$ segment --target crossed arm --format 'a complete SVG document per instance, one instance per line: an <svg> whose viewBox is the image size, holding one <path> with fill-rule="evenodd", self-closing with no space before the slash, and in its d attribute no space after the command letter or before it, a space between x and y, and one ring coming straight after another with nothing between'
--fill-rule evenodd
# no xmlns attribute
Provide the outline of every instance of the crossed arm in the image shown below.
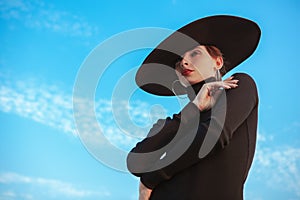
<svg viewBox="0 0 300 200"><path fill-rule="evenodd" d="M254 81L247 74L236 74L234 77L239 80L239 86L231 90L226 90L226 107L225 120L224 124L217 113L216 116L209 108L202 112L197 102L189 102L179 115L173 115L173 118L168 118L164 120L159 120L149 132L149 136L136 145L129 154L127 159L128 169L135 175L139 177L141 181L140 188L140 200L149 198L151 194L151 189L155 188L162 182L170 179L179 172L186 169L196 163L200 161L199 152L206 136L213 136L217 137L216 143L212 148L212 150L217 147L223 148L229 144L234 132L247 117L253 109L258 103L257 91ZM180 148L182 148L182 142L188 137L187 147L180 152ZM164 162L169 158L173 158L173 162ZM162 153L167 153L162 160ZM152 152L160 152L155 154L147 154ZM178 132L180 126L183 130ZM178 148L180 153L178 155ZM164 151L158 151L162 149Z"/></svg>

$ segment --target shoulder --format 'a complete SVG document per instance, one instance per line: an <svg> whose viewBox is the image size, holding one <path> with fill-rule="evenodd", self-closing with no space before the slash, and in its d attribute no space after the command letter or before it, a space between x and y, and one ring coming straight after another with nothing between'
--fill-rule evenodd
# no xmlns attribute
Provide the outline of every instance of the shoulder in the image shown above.
<svg viewBox="0 0 300 200"><path fill-rule="evenodd" d="M256 84L254 80L249 74L245 73L236 73L231 76L235 77L233 78L239 80L239 84L238 82L239 86L240 84L244 85L242 86L247 85L255 88L253 89L256 89Z"/></svg>
<svg viewBox="0 0 300 200"><path fill-rule="evenodd" d="M231 76L235 76L233 77L238 78L245 80L253 82L255 82L253 78L251 78L253 77L246 73L235 73Z"/></svg>
<svg viewBox="0 0 300 200"><path fill-rule="evenodd" d="M256 84L254 80L249 74L243 73L236 73L231 76L235 77L233 78L239 80L238 85L238 87L233 89L227 90L227 95L237 95L242 96L255 97L256 100L258 100L258 93Z"/></svg>

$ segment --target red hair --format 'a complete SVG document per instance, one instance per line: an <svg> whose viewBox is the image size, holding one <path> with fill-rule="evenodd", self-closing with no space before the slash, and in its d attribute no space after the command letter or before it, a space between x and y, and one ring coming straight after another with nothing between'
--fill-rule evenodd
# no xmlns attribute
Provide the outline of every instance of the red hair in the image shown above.
<svg viewBox="0 0 300 200"><path fill-rule="evenodd" d="M217 47L210 45L205 45L205 47L210 56L215 59L219 57L222 57L223 61L224 59L222 52ZM220 70L221 75L223 75L227 72L226 71L224 63L222 67Z"/></svg>

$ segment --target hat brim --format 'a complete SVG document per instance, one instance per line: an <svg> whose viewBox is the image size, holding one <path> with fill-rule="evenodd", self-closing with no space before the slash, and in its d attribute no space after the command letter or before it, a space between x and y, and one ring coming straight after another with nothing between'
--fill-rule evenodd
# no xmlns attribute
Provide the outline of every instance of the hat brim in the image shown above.
<svg viewBox="0 0 300 200"><path fill-rule="evenodd" d="M173 33L158 45L146 58L138 70L135 79L138 86L145 91L156 95L167 96L171 96L175 95L172 89L174 81L179 80L174 70L175 64L185 52L199 45L213 45L220 49L224 57L226 64L226 71L229 71L248 58L256 49L260 38L261 32L259 26L254 22L244 18L234 16L222 15L217 15L204 18L194 21L181 28ZM184 94L184 90L179 91L176 95L179 94Z"/></svg>

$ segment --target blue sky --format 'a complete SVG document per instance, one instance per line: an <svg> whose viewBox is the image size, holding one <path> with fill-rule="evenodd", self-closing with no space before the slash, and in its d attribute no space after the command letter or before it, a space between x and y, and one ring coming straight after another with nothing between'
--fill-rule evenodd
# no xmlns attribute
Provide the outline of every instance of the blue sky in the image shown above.
<svg viewBox="0 0 300 200"><path fill-rule="evenodd" d="M300 15L298 11L300 7L299 1L295 0L262 1L214 0L190 1L192 0L140 1L78 1L71 3L67 1L44 1L0 0L0 121L0 200L23 199L110 199L114 200L125 199L137 199L138 179L101 159L102 153L114 163L122 160L114 161L115 156L110 149L98 149L103 141L80 135L73 114L73 94L74 86L84 62L104 42L125 31L149 27L155 27L175 30L192 21L209 15L220 14L236 15L252 19L258 23L262 30L261 42L254 55L232 72L247 72L254 78L258 86L260 101L257 152L245 188L245 200L293 200L300 199L300 111L297 81L300 73L299 54ZM113 61L102 76L95 90L95 112L100 126L106 130L104 134L108 140L125 154L133 145L136 140L135 135L127 135L132 124L148 127L154 119L149 119L150 114L155 118L171 114L179 111L180 106L177 98L168 98L156 97L137 90L130 96L130 104L126 105L127 99L120 100L120 106L116 108L111 104L113 90L116 85L131 89L132 85L117 82L123 77L133 72L150 50L148 47L125 54ZM131 123L122 124L116 119L129 111ZM153 35L144 34L144 39L153 39Z"/></svg>

